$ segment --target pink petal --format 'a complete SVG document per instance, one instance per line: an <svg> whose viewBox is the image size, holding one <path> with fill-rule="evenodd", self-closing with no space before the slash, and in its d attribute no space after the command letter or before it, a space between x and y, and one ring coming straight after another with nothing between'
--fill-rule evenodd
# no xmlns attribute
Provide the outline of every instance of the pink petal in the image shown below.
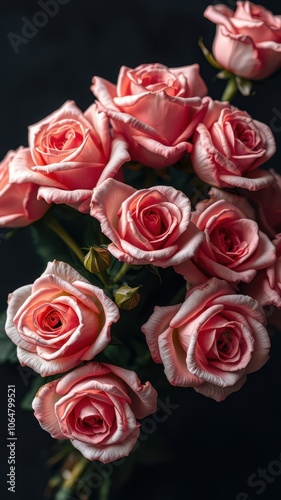
<svg viewBox="0 0 281 500"><path fill-rule="evenodd" d="M32 403L32 407L34 411L34 414L43 429L50 433L51 436L55 439L64 439L64 435L61 431L56 417L55 410L55 405L59 398L56 394L57 380L49 383L42 386L37 393Z"/></svg>

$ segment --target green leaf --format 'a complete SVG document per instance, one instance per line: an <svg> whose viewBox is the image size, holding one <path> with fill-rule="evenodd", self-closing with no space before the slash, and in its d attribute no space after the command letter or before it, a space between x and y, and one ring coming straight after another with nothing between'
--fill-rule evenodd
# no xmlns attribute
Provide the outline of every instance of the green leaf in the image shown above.
<svg viewBox="0 0 281 500"><path fill-rule="evenodd" d="M18 361L17 354L17 348L16 346L7 335L5 329L6 315L6 311L0 314L0 363L2 364L6 362L15 363Z"/></svg>
<svg viewBox="0 0 281 500"><path fill-rule="evenodd" d="M253 82L249 80L244 79L238 76L235 77L235 78L237 86L240 92L243 96L249 96L252 92Z"/></svg>
<svg viewBox="0 0 281 500"><path fill-rule="evenodd" d="M199 45L205 57L210 64L217 69L222 70L223 68L214 58L210 51L207 49L203 42L203 38L201 37L198 42Z"/></svg>
<svg viewBox="0 0 281 500"><path fill-rule="evenodd" d="M132 354L129 348L125 345L120 343L121 344L114 344L116 345L109 344L106 346L102 353L109 361L110 363L115 364L122 364L122 366L127 366L130 360Z"/></svg>
<svg viewBox="0 0 281 500"><path fill-rule="evenodd" d="M232 73L226 70L224 70L220 71L220 72L216 74L216 78L221 79L227 79L231 77L232 75Z"/></svg>

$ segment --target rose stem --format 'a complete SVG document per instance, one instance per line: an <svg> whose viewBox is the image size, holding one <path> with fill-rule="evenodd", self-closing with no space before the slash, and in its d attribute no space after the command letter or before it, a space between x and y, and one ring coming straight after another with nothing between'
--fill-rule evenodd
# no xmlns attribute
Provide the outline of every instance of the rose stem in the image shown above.
<svg viewBox="0 0 281 500"><path fill-rule="evenodd" d="M236 77L230 77L227 84L225 89L221 98L221 101L229 101L229 102L233 99L236 94L238 90L237 84L235 78Z"/></svg>
<svg viewBox="0 0 281 500"><path fill-rule="evenodd" d="M100 488L99 500L108 500L110 491L111 483L110 477L107 477L103 482Z"/></svg>
<svg viewBox="0 0 281 500"><path fill-rule="evenodd" d="M89 463L89 461L84 457L82 457L74 466L71 472L71 473L70 477L65 480L63 484L63 488L71 490L86 467Z"/></svg>
<svg viewBox="0 0 281 500"><path fill-rule="evenodd" d="M124 263L123 264L119 271L115 276L113 280L114 283L116 283L121 280L124 275L130 268L131 267L130 264Z"/></svg>
<svg viewBox="0 0 281 500"><path fill-rule="evenodd" d="M56 219L48 217L46 219L46 223L50 229L52 229L66 244L74 253L83 264L84 266L84 255L76 243L72 238ZM96 273L105 288L108 288L108 281L107 277L105 273Z"/></svg>
<svg viewBox="0 0 281 500"><path fill-rule="evenodd" d="M73 239L55 218L48 217L47 216L46 221L47 226L57 234L73 252L84 265L84 255L76 243Z"/></svg>

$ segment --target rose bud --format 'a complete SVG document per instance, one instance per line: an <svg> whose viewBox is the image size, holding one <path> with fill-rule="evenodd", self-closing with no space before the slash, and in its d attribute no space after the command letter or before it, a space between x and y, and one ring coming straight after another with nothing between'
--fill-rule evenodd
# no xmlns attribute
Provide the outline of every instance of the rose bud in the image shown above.
<svg viewBox="0 0 281 500"><path fill-rule="evenodd" d="M111 256L109 252L105 248L94 245L90 247L88 252L84 258L84 265L87 270L92 273L99 273L104 271L108 269L111 260Z"/></svg>
<svg viewBox="0 0 281 500"><path fill-rule="evenodd" d="M134 308L138 305L140 299L140 295L138 292L140 286L133 288L132 288L128 285L125 282L115 293L115 301L117 305L120 309L129 310L133 309Z"/></svg>

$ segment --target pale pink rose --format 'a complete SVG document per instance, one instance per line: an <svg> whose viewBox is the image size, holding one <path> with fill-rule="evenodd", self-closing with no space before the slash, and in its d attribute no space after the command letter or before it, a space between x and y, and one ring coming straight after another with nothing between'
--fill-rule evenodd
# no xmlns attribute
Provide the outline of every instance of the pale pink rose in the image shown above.
<svg viewBox="0 0 281 500"><path fill-rule="evenodd" d="M110 326L119 319L119 310L113 301L99 288L90 283L69 265L63 262L55 261L48 263L46 269L38 279L31 285L22 286L9 295L5 329L8 336L17 346L17 354L20 364L31 368L43 377L65 372L84 361L90 360L105 348L111 339Z"/></svg>
<svg viewBox="0 0 281 500"><path fill-rule="evenodd" d="M108 463L129 455L136 443L140 433L140 425L139 420L155 412L157 408L157 393L150 382L141 383L136 373L114 365L92 362L75 369L61 378L42 386L35 397L32 404L35 416L43 429L50 433L52 437L59 440L68 438L77 449L89 460L98 460L104 463Z"/></svg>
<svg viewBox="0 0 281 500"><path fill-rule="evenodd" d="M223 199L218 199L211 196L209 199L198 203L192 213L191 219L200 231L204 232L205 238L192 259L174 267L176 271L184 276L189 283L198 284L213 276L223 279L233 284L252 281L259 270L266 268L277 260L275 247L266 234L260 231L257 222L247 217L238 206Z"/></svg>
<svg viewBox="0 0 281 500"><path fill-rule="evenodd" d="M252 80L258 80L263 79L269 76L281 67L281 15L275 15L264 7L248 1L237 1L235 12L222 4L212 5L208 6L204 13L205 17L217 25L216 30L216 35L213 44L212 50L215 58L222 67L241 77Z"/></svg>
<svg viewBox="0 0 281 500"><path fill-rule="evenodd" d="M256 276L251 283L243 286L243 292L249 295L259 302L261 306L266 307L271 305L281 310L281 234L280 232L272 242L276 248L276 259L274 263L268 263L268 267L258 272Z"/></svg>
<svg viewBox="0 0 281 500"><path fill-rule="evenodd" d="M40 186L38 196L48 203L66 204L75 208L82 212L89 213L89 205L92 189L106 178L116 176L125 162L130 160L125 141L121 138L111 136L109 121L105 114L97 111L97 107L94 103L83 113L73 101L67 101L57 110L39 122L29 127L29 148L23 148L11 164L11 182L18 183L31 182Z"/></svg>
<svg viewBox="0 0 281 500"><path fill-rule="evenodd" d="M120 69L116 85L98 76L93 77L91 89L101 110L105 112L110 119L114 129L126 138L132 159L150 167L162 167L169 166L175 163L191 150L192 146L190 139L197 125L202 119L205 113L207 104L204 98L207 93L207 88L199 73L199 65L195 64L177 68L170 68L158 63L153 64L143 64L133 69L122 65Z"/></svg>
<svg viewBox="0 0 281 500"><path fill-rule="evenodd" d="M9 174L10 170L10 164L14 157L22 151L22 148L18 148L17 152L10 149L0 163L0 227L8 227L12 228L28 226L29 225L43 216L50 207L44 200L37 200L38 187L28 182L19 185L10 183L10 178Z"/></svg>
<svg viewBox="0 0 281 500"><path fill-rule="evenodd" d="M269 186L257 192L252 192L248 194L249 201L253 206L255 210L257 220L261 229L272 239L276 235L281 232L281 176L273 169L269 169L274 179L273 183Z"/></svg>
<svg viewBox="0 0 281 500"><path fill-rule="evenodd" d="M210 97L208 110L202 122L198 125L193 138L194 147L190 155L191 160L195 173L205 182L213 186L225 188L242 188L252 191L263 189L272 183L274 179L270 172L259 168L263 164L271 158L276 152L276 143L270 128L265 124L253 119L248 113L237 108L227 102L213 101Z"/></svg>
<svg viewBox="0 0 281 500"><path fill-rule="evenodd" d="M238 194L239 191L233 190L228 190L220 189L212 186L209 190L208 195L214 200L224 200L232 204L237 206L246 216L246 217L251 219L256 220L255 211L252 205L249 201L249 195L252 194L245 190L245 196L242 196L243 190Z"/></svg>
<svg viewBox="0 0 281 500"><path fill-rule="evenodd" d="M226 281L215 278L211 278L204 283L193 287L188 291L184 302L173 306L155 307L154 311L146 323L141 328L144 334L153 359L157 363L163 363L165 374L171 385L183 387L192 387L198 392L217 401L223 400L230 394L240 389L246 380L247 374L258 370L265 364L269 357L270 341L268 333L265 327L266 319L263 310L255 300L248 296L235 293L233 289Z"/></svg>
<svg viewBox="0 0 281 500"><path fill-rule="evenodd" d="M203 240L203 235L190 220L191 214L191 204L189 198L183 193L170 186L156 186L146 189L139 190L112 179L108 179L93 190L90 213L94 217L101 223L101 230L112 242L107 246L112 255L121 261L137 265L146 265L150 264L164 268L177 264L193 256L196 250Z"/></svg>

